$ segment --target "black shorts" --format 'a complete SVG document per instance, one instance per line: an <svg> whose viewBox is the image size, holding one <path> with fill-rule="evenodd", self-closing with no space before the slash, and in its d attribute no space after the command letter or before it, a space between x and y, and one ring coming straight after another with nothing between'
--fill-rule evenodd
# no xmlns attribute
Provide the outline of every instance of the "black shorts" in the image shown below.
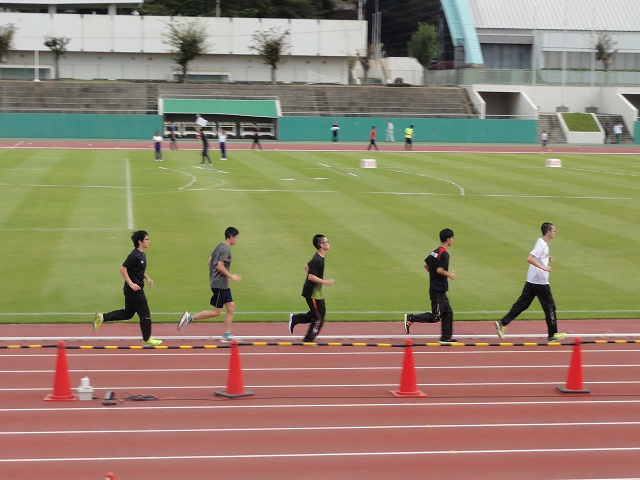
<svg viewBox="0 0 640 480"><path fill-rule="evenodd" d="M213 294L211 298L210 303L214 308L223 308L226 303L233 303L232 293L231 295L231 289L227 288L228 289L211 288Z"/></svg>

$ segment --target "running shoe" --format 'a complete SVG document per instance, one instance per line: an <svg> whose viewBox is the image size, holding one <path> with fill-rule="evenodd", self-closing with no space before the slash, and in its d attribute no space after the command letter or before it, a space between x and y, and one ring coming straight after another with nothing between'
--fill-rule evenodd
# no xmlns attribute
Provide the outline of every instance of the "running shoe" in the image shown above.
<svg viewBox="0 0 640 480"><path fill-rule="evenodd" d="M143 342L143 346L148 347L154 347L160 345L164 341L150 337L148 340L144 341Z"/></svg>
<svg viewBox="0 0 640 480"><path fill-rule="evenodd" d="M241 342L241 339L233 336L230 332L224 332L220 340L221 343L232 343L234 340L239 343Z"/></svg>
<svg viewBox="0 0 640 480"><path fill-rule="evenodd" d="M189 313L189 312L185 311L182 315L177 326L177 330L181 330L184 326L192 322L193 321L192 317Z"/></svg>
<svg viewBox="0 0 640 480"><path fill-rule="evenodd" d="M93 323L93 331L97 331L102 324L104 320L103 315L102 313L95 313Z"/></svg>
<svg viewBox="0 0 640 480"><path fill-rule="evenodd" d="M550 337L548 337L548 342L552 342L559 341L565 338L566 337L566 333L557 333Z"/></svg>
<svg viewBox="0 0 640 480"><path fill-rule="evenodd" d="M288 324L290 333L293 334L294 328L296 324L294 321L293 316L293 314L290 314L289 317L289 322Z"/></svg>
<svg viewBox="0 0 640 480"><path fill-rule="evenodd" d="M503 340L505 339L505 335L506 327L507 326L503 325L502 321L497 321L495 322L495 326L497 333L498 337Z"/></svg>
<svg viewBox="0 0 640 480"><path fill-rule="evenodd" d="M457 339L451 338L447 339L441 339L439 342L440 345L450 345L458 343Z"/></svg>
<svg viewBox="0 0 640 480"><path fill-rule="evenodd" d="M405 314L404 317L404 329L406 333L406 334L410 334L410 328L413 322L412 322L409 320L410 314Z"/></svg>

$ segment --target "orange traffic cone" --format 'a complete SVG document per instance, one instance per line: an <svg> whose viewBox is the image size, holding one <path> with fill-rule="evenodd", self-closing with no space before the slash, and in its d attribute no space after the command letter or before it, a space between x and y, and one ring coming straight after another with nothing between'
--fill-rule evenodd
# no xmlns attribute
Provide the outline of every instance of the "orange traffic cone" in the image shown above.
<svg viewBox="0 0 640 480"><path fill-rule="evenodd" d="M403 366L401 377L400 385L399 389L390 391L391 394L397 397L426 397L426 394L417 389L416 377L413 357L412 348L412 340L408 339L405 344Z"/></svg>
<svg viewBox="0 0 640 480"><path fill-rule="evenodd" d="M244 389L241 366L238 348L238 343L235 339L230 346L231 351L228 375L227 380L227 391L219 391L215 392L215 396L220 396L231 399L256 395L252 392L246 391Z"/></svg>
<svg viewBox="0 0 640 480"><path fill-rule="evenodd" d="M104 480L115 480L115 474L111 472L108 472L106 475Z"/></svg>
<svg viewBox="0 0 640 480"><path fill-rule="evenodd" d="M55 379L54 380L53 393L48 395L43 399L46 401L76 401L78 396L71 393L70 380L67 363L65 345L63 341L58 342L58 353L57 358Z"/></svg>
<svg viewBox="0 0 640 480"><path fill-rule="evenodd" d="M562 393L571 393L586 394L591 393L590 390L583 387L582 367L580 343L582 342L577 337L575 340L566 383L566 387L557 386L556 389Z"/></svg>

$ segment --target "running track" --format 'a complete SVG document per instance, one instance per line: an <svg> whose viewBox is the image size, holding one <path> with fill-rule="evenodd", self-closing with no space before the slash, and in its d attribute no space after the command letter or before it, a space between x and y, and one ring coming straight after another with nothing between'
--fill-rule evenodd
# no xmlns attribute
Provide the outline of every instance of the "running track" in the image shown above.
<svg viewBox="0 0 640 480"><path fill-rule="evenodd" d="M427 398L397 398L388 393L399 386L405 349L386 347L240 346L244 387L256 395L246 399L228 400L214 396L212 392L226 389L230 349L127 349L138 344L136 324L107 325L94 335L89 325L1 325L0 345L51 345L64 338L68 346L115 346L119 349L67 349L66 354L73 392L85 375L89 376L98 399L110 388L120 400L130 395L151 394L161 399L141 402L122 400L115 406L103 406L101 401L43 402L44 396L53 390L57 348L2 348L0 376L0 470L6 479L102 480L107 472L115 472L117 480L202 479L220 476L236 479L374 479L415 478L454 479L606 479L640 477L640 343L628 343L640 337L640 320L561 321L561 328L570 334L562 346L542 346L544 322L513 322L508 331L510 341L541 343L537 346L439 347L413 346L418 386ZM404 344L405 336L399 322L349 323L326 323L321 341ZM154 325L154 335L165 339L165 345L220 345L206 336L219 334L220 325L201 323L177 332L173 324ZM574 337L580 336L584 382L591 395L561 395L554 387L565 385ZM246 341L300 340L289 336L284 324L239 323L235 333ZM496 342L491 322L457 322L455 335L463 343ZM417 326L414 343L434 342L438 332L431 326ZM625 343L593 344L594 339L621 340Z"/></svg>

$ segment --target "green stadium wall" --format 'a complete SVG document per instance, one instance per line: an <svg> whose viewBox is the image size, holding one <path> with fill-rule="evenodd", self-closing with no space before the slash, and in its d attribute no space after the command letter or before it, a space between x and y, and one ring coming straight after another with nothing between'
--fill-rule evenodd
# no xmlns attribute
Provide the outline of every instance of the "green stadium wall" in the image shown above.
<svg viewBox="0 0 640 480"><path fill-rule="evenodd" d="M51 138L84 139L151 139L156 131L162 131L163 119L161 115L93 114L60 114L28 113L0 113L1 136L5 138Z"/></svg>
<svg viewBox="0 0 640 480"><path fill-rule="evenodd" d="M537 143L538 131L538 120L488 119L453 119L447 118L425 119L356 117L279 117L278 138L283 141L330 141L332 122L337 121L340 127L339 134L339 141L352 141L368 142L371 126L376 125L378 144L385 141L386 120L391 120L395 128L395 142L404 142L404 129L410 125L414 125L414 143L484 143L507 144L528 144Z"/></svg>
<svg viewBox="0 0 640 480"><path fill-rule="evenodd" d="M410 124L414 125L414 141L420 143L484 143L507 144L532 144L537 142L538 120L484 119L450 119L446 118L426 119L352 117L290 117L278 118L278 139L282 141L331 141L330 127L335 120L340 126L339 141L368 142L371 126L376 124L378 142L385 142L386 121L391 120L395 127L395 142L403 142L403 130ZM58 138L83 139L150 139L156 131L162 131L163 119L161 115L79 114L7 113L0 113L0 138ZM635 122L635 132L640 132L640 122ZM635 143L640 145L640 135L635 135Z"/></svg>

